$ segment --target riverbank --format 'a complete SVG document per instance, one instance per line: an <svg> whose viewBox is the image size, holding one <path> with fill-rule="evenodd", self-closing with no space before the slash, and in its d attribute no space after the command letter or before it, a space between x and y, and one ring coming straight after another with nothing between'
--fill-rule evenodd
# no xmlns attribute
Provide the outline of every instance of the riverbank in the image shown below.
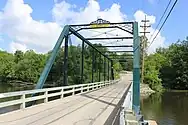
<svg viewBox="0 0 188 125"><path fill-rule="evenodd" d="M188 92L188 90L181 90L169 89L164 90L167 92Z"/></svg>
<svg viewBox="0 0 188 125"><path fill-rule="evenodd" d="M13 91L11 90L15 91L26 90L30 89L34 89L36 85L35 83L22 81L20 80L9 80L2 82L1 80L0 83L0 87L4 87L2 86L9 88L11 88L10 91ZM58 87L58 84L52 83L45 83L43 87L45 88Z"/></svg>
<svg viewBox="0 0 188 125"><path fill-rule="evenodd" d="M140 84L140 95L143 96L148 96L156 92L150 88L148 84Z"/></svg>
<svg viewBox="0 0 188 125"><path fill-rule="evenodd" d="M10 80L12 81L8 81L7 83L13 86L19 87L18 86L20 87L27 86L34 86L34 83L21 81L19 80Z"/></svg>
<svg viewBox="0 0 188 125"><path fill-rule="evenodd" d="M0 81L0 93L3 93L16 91L31 90L35 87L35 84L34 84L30 82L26 82L18 80L9 80L5 82L4 80L4 82Z"/></svg>

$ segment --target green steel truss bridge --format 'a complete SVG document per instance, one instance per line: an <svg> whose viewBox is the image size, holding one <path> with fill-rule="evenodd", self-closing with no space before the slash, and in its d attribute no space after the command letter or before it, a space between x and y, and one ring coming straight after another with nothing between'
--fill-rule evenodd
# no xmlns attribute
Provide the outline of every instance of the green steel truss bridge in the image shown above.
<svg viewBox="0 0 188 125"><path fill-rule="evenodd" d="M20 107L15 111L11 111L0 115L0 124L3 125L60 125L98 125L103 124L108 125L112 124L117 125L117 124L124 125L130 121L126 114L131 112L135 119L133 121L137 124L147 124L140 112L140 38L138 34L138 22L129 22L111 23L108 21L102 19L98 19L90 24L69 25L65 25L57 41L45 66L42 72L34 90L21 91L17 92L3 93L0 94L0 99L7 98L12 98L0 103L0 107L1 109L13 106ZM69 46L73 43L71 38L78 39L81 41L80 74L81 84L77 85L68 85L68 64L69 66L68 57ZM62 84L63 86L51 88L43 88L46 80L57 56L62 45L64 54L62 71L63 73L63 80ZM92 66L91 83L83 83L84 69L84 64L85 46L89 46L92 50ZM120 74L120 79L115 79L113 66L115 60L126 61L126 59L133 59L133 71ZM98 82L94 81L94 72L96 72L94 68L96 56L99 57L104 65L104 71L97 71L98 75ZM116 30L121 31L120 35L115 35L107 36L111 32ZM87 32L92 30L101 34L89 36ZM109 51L101 51L101 47L107 47ZM127 56L120 54L125 52L129 53ZM104 74L102 79L100 73ZM113 53L118 53L114 57ZM38 99L39 101L42 104L38 104ZM109 44L105 44L107 40ZM116 44L120 41L120 44ZM54 99L50 98L57 97ZM16 99L12 97L17 97ZM96 46L100 44L100 46Z"/></svg>

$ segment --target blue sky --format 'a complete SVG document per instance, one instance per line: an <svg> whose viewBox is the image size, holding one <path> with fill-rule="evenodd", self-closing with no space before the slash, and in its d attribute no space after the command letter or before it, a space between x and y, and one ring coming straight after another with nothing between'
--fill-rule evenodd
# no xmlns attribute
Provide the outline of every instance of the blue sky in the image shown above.
<svg viewBox="0 0 188 125"><path fill-rule="evenodd" d="M133 20L135 19L134 14L139 10L143 11L146 14L150 16L154 16L156 19L156 23L152 24L153 29L155 28L165 8L169 1L170 0L126 0L98 0L97 2L100 6L100 11L104 11L106 8L110 9L113 4L115 3L121 7L120 9L121 13L125 14L128 20ZM186 16L188 1L184 0L179 0L169 19L167 21L162 30L160 35L165 38L164 44L167 45L171 43L171 42L175 42L179 39L184 39L187 35L188 37L188 24L186 24L188 21L188 16ZM28 4L31 9L33 10L31 14L32 20L36 22L36 21L46 23L50 22L51 23L56 23L59 25L63 25L62 23L66 23L66 21L62 21L62 17L61 20L61 24L54 18L53 8L56 6L54 5L63 1L59 0L55 3L54 0L24 0L24 4ZM18 48L31 49L36 49L41 48L38 46L44 46L41 44L42 45L36 44L32 44L28 42L24 41L31 38L29 38L22 40L15 38L14 34L19 35L20 34L13 33L9 31L11 31L10 27L8 31L6 31L6 26L2 31L0 28L0 33L1 37L0 38L0 47L4 50L11 51L11 46ZM76 5L76 7L73 7L69 10L73 9L74 13L75 13L79 14L80 10L86 8L88 4L88 0L66 0L65 2L69 5ZM3 13L3 9L7 3L7 0L1 0L0 1L0 8ZM65 18L70 18L73 20L74 17L65 16ZM7 11L13 11L10 6ZM21 35L21 33L26 30L19 31ZM54 35L54 39L58 36ZM16 1L23 1L21 0L13 0ZM11 22L12 20L16 18L11 18ZM8 0L11 3L12 0ZM19 43L20 45L18 45L15 43ZM58 30L58 31L57 35L59 33L59 29ZM35 35L32 35L32 39L33 37ZM13 42L16 44L11 44ZM24 44L24 46L23 46L20 44ZM57 29L54 29L54 31L57 30ZM0 14L0 18L1 20L1 16ZM39 26L39 24L36 25ZM28 12L29 14L29 9ZM64 10L62 13L63 14Z"/></svg>

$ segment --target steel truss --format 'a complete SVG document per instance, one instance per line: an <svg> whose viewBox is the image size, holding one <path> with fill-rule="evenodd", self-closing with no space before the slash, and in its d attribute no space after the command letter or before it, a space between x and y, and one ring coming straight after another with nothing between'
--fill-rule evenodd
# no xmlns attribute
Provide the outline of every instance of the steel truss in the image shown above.
<svg viewBox="0 0 188 125"><path fill-rule="evenodd" d="M114 80L114 70L113 68L114 60L126 61L126 58L125 59L121 59L118 57L122 57L131 56L134 58L127 58L128 59L133 59L133 110L134 108L137 112L139 108L140 98L139 100L140 94L140 70L139 64L140 58L140 43L138 33L138 23L136 22L129 22L111 23L108 21L100 19L97 20L88 24L70 25L66 25L60 35L53 49L50 57L46 64L44 69L37 83L36 88L37 89L41 89L43 86L54 62L61 45L65 38L64 47L64 53L63 72L64 78L63 85L68 85L68 77L67 73L68 69L68 44L70 36L73 35L77 37L82 40L81 65L81 69L80 73L81 77L81 81L83 82L84 67L84 46L85 44L89 46L93 49L92 56L92 78L91 82L93 82L93 77L95 61L96 54L97 52L100 56L99 55L100 60L99 60L101 65L102 63L104 67L103 70L104 77L103 80L110 80L110 79ZM133 39L133 45L129 45L107 46L100 46L103 47L110 47L108 48L117 47L121 47L128 48L132 47L134 51L110 51L103 53L105 52L100 51L99 46L96 46L89 41L96 40L110 40L112 39ZM104 29L106 28L115 29L119 29L130 34L131 36L127 36L119 37L120 36L113 37L103 38L98 37L92 38L86 38L79 33L81 30L96 29ZM115 52L132 52L133 54L115 56L107 54L108 53L112 53ZM98 81L101 81L101 73L102 71L98 70ZM108 77L106 77L106 74L108 74Z"/></svg>

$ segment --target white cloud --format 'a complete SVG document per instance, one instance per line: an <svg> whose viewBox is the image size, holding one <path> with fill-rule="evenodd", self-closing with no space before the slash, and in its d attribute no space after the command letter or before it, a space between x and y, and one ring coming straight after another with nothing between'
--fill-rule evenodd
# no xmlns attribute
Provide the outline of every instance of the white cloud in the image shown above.
<svg viewBox="0 0 188 125"><path fill-rule="evenodd" d="M99 17L100 17L111 22L121 22L129 20L125 14L121 12L120 8L122 7L118 4L116 4L114 3L111 7L104 10L101 10L98 2L93 0L89 0L87 6L84 8L76 8L75 6L65 2L66 1L63 1L59 3L55 3L54 7L52 11L54 19L59 23L62 24L71 23L76 24L85 23L89 23L95 20ZM151 25L155 23L156 19L156 17L152 15L149 15L140 10L139 10L135 12L134 17L136 21L138 21L140 27L141 23L141 19L142 21L145 17L146 14L148 20L150 20L150 23ZM160 32L158 36L156 39L149 49L148 52L150 53L155 51L155 49L161 46L165 46L164 45L165 38L161 36ZM116 30L109 33L115 35L117 34L121 36L122 35L129 35L124 32L120 30ZM91 36L96 35L101 33L94 32L90 32L86 33L87 32L81 32L86 36ZM154 29L153 27L147 29L151 32L151 34L147 34L147 37L150 38L152 33L153 33ZM131 41L125 40L117 43L121 43L121 44L126 42L127 44L131 43ZM106 34L102 34L104 35L100 35L100 37L106 37ZM107 30L100 30L100 32L108 31L109 29ZM81 11L75 11L76 9Z"/></svg>
<svg viewBox="0 0 188 125"><path fill-rule="evenodd" d="M146 34L146 35L149 40L148 46L149 45L150 45L151 42L155 36L158 31L158 30L155 31L155 34L154 32L155 29L152 27L152 23L153 25L156 21L156 17L152 15L148 15L142 11L141 10L137 10L139 11L136 11L135 15L134 13L135 20L139 22L139 25L144 25L143 24L143 23L141 24L141 20L145 19L145 14L147 19L148 20L151 22L147 23L147 25L151 25L151 27L147 28L147 31L151 33L150 34ZM164 47L165 46L164 41L165 43L165 37L161 36L161 34L160 32L154 41L148 49L148 52L151 53L155 51L156 49L156 48L160 47ZM139 30L143 32L143 29L141 29ZM153 33L154 33L154 35L152 36L151 36Z"/></svg>
<svg viewBox="0 0 188 125"><path fill-rule="evenodd" d="M102 18L111 22L120 22L129 20L125 14L125 13L121 12L121 6L115 3L109 8L101 10L100 6L98 2L94 0L89 0L86 6L82 8L79 8L75 5L70 4L64 1L59 2L56 0L54 6L52 10L52 14L54 22L37 21L32 18L31 14L33 10L28 4L25 4L23 0L8 0L2 12L0 12L0 33L6 34L14 41L10 45L11 51L15 51L15 49L21 49L25 50L30 49L34 49L38 52L46 52L50 50L54 45L62 29L60 25L64 26L66 24L77 24L90 23L98 18ZM155 48L164 43L164 38L159 34L160 37L157 38L155 44L152 45L152 52ZM135 19L140 22L144 17L145 13L139 10L134 15ZM111 30L110 34L118 35L125 35L125 33L120 30L112 31ZM93 30L95 32L82 32L83 34L88 36L100 34ZM153 25L155 22L155 16L151 16L147 15ZM104 34L99 37L105 37L110 35L108 34ZM125 43L125 41L122 41L118 43ZM126 41L126 43L130 43L132 41ZM108 30L103 30L99 32L107 31ZM150 28L151 32L154 28Z"/></svg>
<svg viewBox="0 0 188 125"><path fill-rule="evenodd" d="M86 7L84 8L78 8L74 5L72 5L64 1L57 3L57 0L56 2L53 9L52 10L53 17L55 21L62 25L67 24L77 24L90 23L93 21L97 20L97 18L101 18L105 20L107 20L111 22L121 22L126 20L126 15L122 13L120 9L122 7L118 4L113 3L111 7L104 10L101 10L98 2L94 0L89 0ZM85 37L94 36L110 30L112 29L101 29L99 30L90 30L86 32L85 31L81 31L80 33L85 36L87 36ZM112 31L106 34L103 34L96 37L109 37L112 35L114 36L118 34L120 36L127 34L121 30L114 30L116 31ZM108 44L110 41L110 44L115 44L115 41L113 40L109 41L108 40ZM118 41L119 44L126 41ZM74 40L74 42L77 41L77 43L81 41L79 40ZM107 42L107 41L102 42L107 45ZM132 43L130 40L127 44ZM96 44L99 41L95 41ZM80 10L78 11L75 10Z"/></svg>
<svg viewBox="0 0 188 125"><path fill-rule="evenodd" d="M134 15L136 22L137 20L140 24L141 20L145 19L145 14L147 19L147 20L151 21L148 23L153 24L154 24L156 19L156 17L152 15L148 15L141 10L137 10Z"/></svg>
<svg viewBox="0 0 188 125"><path fill-rule="evenodd" d="M97 19L98 18L102 18L111 22L120 22L125 20L126 17L127 16L120 11L121 6L118 4L113 3L111 7L104 10L101 10L98 2L94 0L89 0L86 7L84 8L78 8L74 5L72 5L64 1L63 1L59 3L55 3L53 10L52 8L52 13L54 18L58 23L63 24L67 23L72 24L78 24L89 23ZM78 10L80 11L75 11Z"/></svg>
<svg viewBox="0 0 188 125"><path fill-rule="evenodd" d="M27 48L25 44L21 44L16 42L11 42L10 44L10 48L13 53L17 50L20 50L24 52L28 49Z"/></svg>
<svg viewBox="0 0 188 125"><path fill-rule="evenodd" d="M2 47L1 49L0 47L0 51L3 51Z"/></svg>
<svg viewBox="0 0 188 125"><path fill-rule="evenodd" d="M7 34L11 39L17 43L22 44L24 44L21 46L26 46L30 49L41 48L36 50L39 52L45 52L50 49L52 48L52 47L55 43L61 31L61 27L56 23L54 22L47 22L45 23L41 21L37 21L35 20L31 17L32 9L28 4L24 4L23 0L8 0L3 10L0 15L0 24L1 24L0 28L0 32L3 33Z"/></svg>

